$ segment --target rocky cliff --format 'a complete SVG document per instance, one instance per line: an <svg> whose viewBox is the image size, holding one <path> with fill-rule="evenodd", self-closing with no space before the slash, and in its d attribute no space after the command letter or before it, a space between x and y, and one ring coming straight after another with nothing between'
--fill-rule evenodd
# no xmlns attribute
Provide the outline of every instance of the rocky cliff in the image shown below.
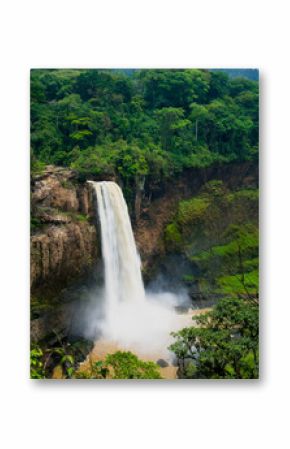
<svg viewBox="0 0 290 449"><path fill-rule="evenodd" d="M85 282L90 275L99 255L98 242L96 227L93 222L94 218L92 207L93 202L90 191L85 183L78 182L76 172L67 169L48 166L43 172L32 177L31 195L31 281L32 317L39 320L33 321L34 334L39 338L45 333L39 318L46 316L46 321L53 320L51 316L51 308L63 322L63 302L66 302L66 288ZM62 307L61 311L58 306Z"/></svg>
<svg viewBox="0 0 290 449"><path fill-rule="evenodd" d="M47 167L44 173L33 178L32 185L31 209L32 215L31 260L31 285L32 291L36 289L53 289L65 286L85 273L91 266L98 254L96 228L92 223L91 214L91 202L89 198L90 193L85 184L76 183L76 175L73 171L54 167Z"/></svg>

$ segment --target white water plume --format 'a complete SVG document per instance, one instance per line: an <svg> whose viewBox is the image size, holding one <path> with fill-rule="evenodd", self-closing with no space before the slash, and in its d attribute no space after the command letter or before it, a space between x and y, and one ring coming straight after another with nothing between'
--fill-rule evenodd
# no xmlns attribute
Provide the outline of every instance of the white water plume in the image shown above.
<svg viewBox="0 0 290 449"><path fill-rule="evenodd" d="M161 355L167 354L167 347L170 342L170 332L180 327L180 320L173 307L178 305L178 296L171 293L146 294L142 278L140 257L137 250L126 203L121 189L116 183L107 181L101 182L90 182L95 190L98 206L98 213L101 230L102 252L104 264L104 280L105 318L101 324L101 328L104 339L116 342L122 348L135 350L144 354L155 353Z"/></svg>

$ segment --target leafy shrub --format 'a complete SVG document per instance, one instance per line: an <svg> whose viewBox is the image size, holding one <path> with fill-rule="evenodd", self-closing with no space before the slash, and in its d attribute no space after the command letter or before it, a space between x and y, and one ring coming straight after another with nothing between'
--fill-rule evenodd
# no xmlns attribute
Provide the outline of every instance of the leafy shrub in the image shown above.
<svg viewBox="0 0 290 449"><path fill-rule="evenodd" d="M179 207L177 218L178 222L181 226L193 223L204 215L205 210L209 207L209 202L208 198L204 197L195 197L189 200L180 202Z"/></svg>
<svg viewBox="0 0 290 449"><path fill-rule="evenodd" d="M161 379L158 366L153 362L140 360L137 356L130 352L123 352L119 351L113 354L109 354L106 358L106 362L109 368L112 369L112 375L113 379Z"/></svg>
<svg viewBox="0 0 290 449"><path fill-rule="evenodd" d="M116 353L107 355L105 361L100 361L93 363L92 362L89 370L76 372L75 377L81 379L108 379L106 378L115 379L161 379L159 368L154 362L140 360L134 353L118 351Z"/></svg>
<svg viewBox="0 0 290 449"><path fill-rule="evenodd" d="M30 220L30 228L32 232L35 231L43 226L43 224L39 218L38 217L34 217L32 216Z"/></svg>
<svg viewBox="0 0 290 449"><path fill-rule="evenodd" d="M182 240L182 236L176 223L172 223L168 225L167 225L165 229L165 233L164 235L166 246L168 251L175 251L181 248Z"/></svg>
<svg viewBox="0 0 290 449"><path fill-rule="evenodd" d="M30 375L31 379L42 379L45 377L42 358L43 360L43 352L42 350L39 346L35 345L31 348L30 355Z"/></svg>
<svg viewBox="0 0 290 449"><path fill-rule="evenodd" d="M172 334L176 341L168 348L176 354L179 362L179 376L187 378L258 378L258 364L259 314L258 303L254 301L235 298L221 299L213 310L205 314L193 317L197 327L189 327Z"/></svg>

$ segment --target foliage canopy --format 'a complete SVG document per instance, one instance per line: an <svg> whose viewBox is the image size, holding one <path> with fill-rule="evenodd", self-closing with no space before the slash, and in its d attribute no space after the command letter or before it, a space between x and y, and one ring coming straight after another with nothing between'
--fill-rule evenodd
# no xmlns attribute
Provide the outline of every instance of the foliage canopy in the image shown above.
<svg viewBox="0 0 290 449"><path fill-rule="evenodd" d="M31 131L32 169L37 168L43 163L68 166L77 169L83 176L118 175L130 191L141 176L159 180L185 168L196 167L208 167L212 164L253 159L257 156L258 136L258 82L243 78L231 78L223 72L193 69L177 70L139 70L130 75L112 70L51 70L36 69L31 71Z"/></svg>

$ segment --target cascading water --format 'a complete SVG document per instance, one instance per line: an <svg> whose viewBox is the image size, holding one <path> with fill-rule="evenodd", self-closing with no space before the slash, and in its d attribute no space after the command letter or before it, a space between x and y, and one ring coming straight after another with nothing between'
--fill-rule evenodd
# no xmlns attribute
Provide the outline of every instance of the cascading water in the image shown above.
<svg viewBox="0 0 290 449"><path fill-rule="evenodd" d="M109 307L115 307L121 301L145 301L145 292L142 279L140 258L137 251L127 207L122 191L116 183L112 182L94 182L93 185L97 196L98 206L98 213L101 227L102 249L105 272L105 294Z"/></svg>
<svg viewBox="0 0 290 449"><path fill-rule="evenodd" d="M170 332L176 328L176 315L172 304L177 301L175 296L169 293L155 294L145 294L141 271L141 263L135 242L127 206L121 189L116 183L107 181L99 182L89 181L92 185L96 195L98 206L98 214L101 231L102 253L104 264L105 298L105 318L101 324L101 329L104 339L116 342L120 347L138 350L142 353L160 353L166 351L168 345Z"/></svg>

